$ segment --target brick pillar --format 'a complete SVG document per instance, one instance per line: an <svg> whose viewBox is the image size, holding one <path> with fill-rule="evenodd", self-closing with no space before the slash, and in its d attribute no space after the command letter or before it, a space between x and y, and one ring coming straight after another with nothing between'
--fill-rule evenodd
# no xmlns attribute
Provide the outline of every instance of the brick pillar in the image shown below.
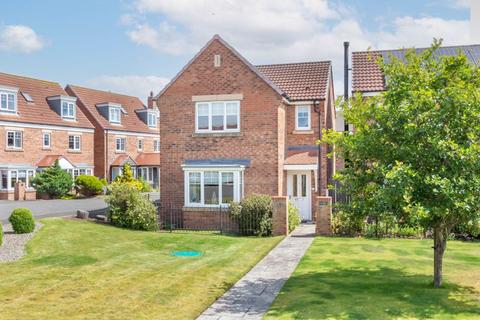
<svg viewBox="0 0 480 320"><path fill-rule="evenodd" d="M25 186L24 182L20 181L19 181L15 183L14 190L14 200L25 200Z"/></svg>
<svg viewBox="0 0 480 320"><path fill-rule="evenodd" d="M316 199L316 235L332 235L331 223L332 209L332 198L327 196L317 196Z"/></svg>
<svg viewBox="0 0 480 320"><path fill-rule="evenodd" d="M288 235L288 198L285 196L273 196L272 199L273 205L272 212L272 225L273 229L272 232L274 236Z"/></svg>

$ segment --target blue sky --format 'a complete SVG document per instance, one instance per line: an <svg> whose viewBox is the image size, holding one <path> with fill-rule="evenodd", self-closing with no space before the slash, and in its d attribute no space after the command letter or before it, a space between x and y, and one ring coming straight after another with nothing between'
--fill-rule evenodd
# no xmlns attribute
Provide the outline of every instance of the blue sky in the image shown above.
<svg viewBox="0 0 480 320"><path fill-rule="evenodd" d="M342 42L349 39L353 50L363 50L369 48L392 48L429 45L433 37L443 37L446 44L462 44L471 42L469 35L469 8L467 0L404 0L400 1L350 0L287 0L283 1L271 0L216 1L212 0L93 0L71 1L49 0L11 0L2 2L2 12L9 12L0 16L0 71L68 83L90 86L137 95L144 99L150 90L158 92L214 33L218 33L254 64L320 60L333 60L338 94L341 92Z"/></svg>

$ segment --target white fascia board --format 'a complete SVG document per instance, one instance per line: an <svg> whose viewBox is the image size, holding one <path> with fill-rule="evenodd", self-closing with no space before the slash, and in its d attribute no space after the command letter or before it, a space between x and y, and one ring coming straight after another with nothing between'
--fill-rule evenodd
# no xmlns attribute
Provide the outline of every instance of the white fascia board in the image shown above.
<svg viewBox="0 0 480 320"><path fill-rule="evenodd" d="M197 166L193 165L188 165L182 164L181 166L184 172L185 171L222 171L226 170L231 171L243 171L245 170L245 166L233 165L219 165L209 166L201 165Z"/></svg>
<svg viewBox="0 0 480 320"><path fill-rule="evenodd" d="M150 137L159 138L161 134L157 133L146 133L140 132L126 131L116 130L106 129L106 132L110 134L120 135L129 136L146 137Z"/></svg>
<svg viewBox="0 0 480 320"><path fill-rule="evenodd" d="M20 122L6 121L0 121L0 126L8 126L18 128L28 128L41 129L52 130L71 131L80 132L91 133L95 132L93 128L79 128L66 126L48 125L37 124Z"/></svg>
<svg viewBox="0 0 480 320"><path fill-rule="evenodd" d="M292 165L285 164L284 166L284 170L314 170L318 169L318 166L315 164L298 165L290 164Z"/></svg>
<svg viewBox="0 0 480 320"><path fill-rule="evenodd" d="M77 98L72 96L62 95L57 95L53 96L47 97L47 100L51 101L52 100L63 100L71 102L76 102L77 100Z"/></svg>

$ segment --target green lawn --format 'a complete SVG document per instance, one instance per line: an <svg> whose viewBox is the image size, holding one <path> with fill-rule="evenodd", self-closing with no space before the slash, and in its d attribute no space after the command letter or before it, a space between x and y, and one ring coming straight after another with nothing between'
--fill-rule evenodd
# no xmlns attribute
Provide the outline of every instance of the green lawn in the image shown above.
<svg viewBox="0 0 480 320"><path fill-rule="evenodd" d="M281 237L269 238L247 238L195 233L159 233L131 231L88 222L62 219L45 219L43 227L28 245L28 255L20 261L0 265L0 316L2 320L13 319L193 319L221 295L281 240ZM176 250L199 250L204 254L200 257L172 257L171 252Z"/></svg>
<svg viewBox="0 0 480 320"><path fill-rule="evenodd" d="M444 266L445 287L435 290L432 286L432 240L402 240L396 239L374 240L343 238L317 238L277 298L267 314L266 319L480 319L480 243L465 243L454 241L448 242Z"/></svg>

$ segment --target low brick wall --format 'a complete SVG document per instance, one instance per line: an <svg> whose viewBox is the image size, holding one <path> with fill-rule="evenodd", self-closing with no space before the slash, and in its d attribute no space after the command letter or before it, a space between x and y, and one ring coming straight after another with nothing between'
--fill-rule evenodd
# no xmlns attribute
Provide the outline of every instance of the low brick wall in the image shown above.
<svg viewBox="0 0 480 320"><path fill-rule="evenodd" d="M221 211L217 209L206 209L184 208L183 213L183 228L193 230L206 230L228 232L239 232L238 224L230 217L230 212L226 209L222 209Z"/></svg>

